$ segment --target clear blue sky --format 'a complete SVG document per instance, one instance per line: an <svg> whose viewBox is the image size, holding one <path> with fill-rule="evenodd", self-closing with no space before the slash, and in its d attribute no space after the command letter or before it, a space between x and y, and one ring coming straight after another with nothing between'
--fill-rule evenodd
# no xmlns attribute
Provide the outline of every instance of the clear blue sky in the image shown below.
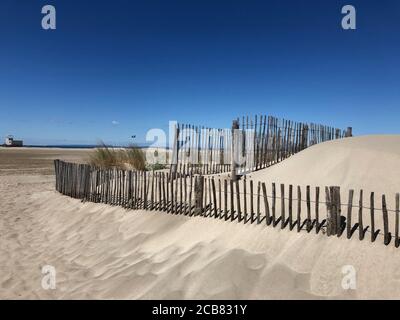
<svg viewBox="0 0 400 320"><path fill-rule="evenodd" d="M163 0L121 1L64 0L28 1L2 0L0 7L0 111L0 137L12 134L28 143L47 144L95 143L98 138L113 143L127 142L132 134L137 134L139 142L143 142L146 131L151 128L167 128L169 120L219 127L228 127L234 117L243 115L270 114L294 120L319 122L340 127L353 126L355 134L384 133L400 133L400 0L371 1L309 0L302 1L236 0ZM46 31L41 28L41 7L50 3L57 8L57 31ZM348 3L357 8L357 31L346 31L341 28L341 7Z"/></svg>

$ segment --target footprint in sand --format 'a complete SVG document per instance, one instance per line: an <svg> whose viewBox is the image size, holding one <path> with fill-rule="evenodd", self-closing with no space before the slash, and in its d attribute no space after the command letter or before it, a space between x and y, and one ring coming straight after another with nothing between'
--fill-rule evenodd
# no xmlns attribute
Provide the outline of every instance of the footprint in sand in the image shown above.
<svg viewBox="0 0 400 320"><path fill-rule="evenodd" d="M1 288L4 289L10 289L12 287L13 283L13 277L11 276L1 283Z"/></svg>
<svg viewBox="0 0 400 320"><path fill-rule="evenodd" d="M259 270L265 267L267 263L267 262L266 258L264 254L255 254L257 255L252 255L246 258L245 262L247 267L252 270Z"/></svg>

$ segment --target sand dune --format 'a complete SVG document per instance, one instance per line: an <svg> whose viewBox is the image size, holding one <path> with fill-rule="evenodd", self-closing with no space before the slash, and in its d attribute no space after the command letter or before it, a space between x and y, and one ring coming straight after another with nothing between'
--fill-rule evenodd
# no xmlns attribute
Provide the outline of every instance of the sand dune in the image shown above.
<svg viewBox="0 0 400 320"><path fill-rule="evenodd" d="M256 172L248 176L256 180L269 181L296 185L327 186L337 185L346 191L350 189L363 189L367 192L373 191L379 194L384 194L391 196L400 191L400 184L398 178L400 174L400 135L372 135L370 136L362 136L330 141L315 145L267 169Z"/></svg>
<svg viewBox="0 0 400 320"><path fill-rule="evenodd" d="M400 268L399 249L381 243L340 238L275 229L261 225L240 224L199 217L191 218L156 212L128 211L118 207L82 202L58 194L53 190L54 177L30 170L28 174L0 174L0 298L81 299L168 299L219 299L329 299L400 298ZM386 192L394 192L397 167L399 137L362 137L321 144L292 157L278 165L254 174L253 178L305 184L337 184L348 186L376 187ZM44 290L41 286L41 267L46 264L55 266L57 273L56 290ZM347 265L355 266L357 290L344 290L341 285L343 277L342 268ZM392 179L393 184L373 181L370 174L376 177L385 172L385 181ZM380 158L368 150L369 139L373 150L380 150ZM352 162L355 156L363 158L363 162ZM377 158L384 164L382 169L376 165ZM352 171L344 175L340 173L345 169ZM321 183L316 175L321 172Z"/></svg>
<svg viewBox="0 0 400 320"><path fill-rule="evenodd" d="M33 193L21 209L21 215L6 218L2 236L2 249L8 253L1 255L2 272L0 278L0 298L40 298L169 299L265 299L300 298L304 299L347 298L387 298L400 297L400 280L398 252L395 248L356 240L346 240L278 230L259 225L245 225L202 218L189 218L152 212L130 211L104 205L85 203L56 194L53 190ZM57 272L57 289L48 291L42 289L40 285L41 276L40 269L45 264L55 265ZM353 265L357 271L357 291L344 291L341 286L343 265ZM14 221L19 218L19 224Z"/></svg>

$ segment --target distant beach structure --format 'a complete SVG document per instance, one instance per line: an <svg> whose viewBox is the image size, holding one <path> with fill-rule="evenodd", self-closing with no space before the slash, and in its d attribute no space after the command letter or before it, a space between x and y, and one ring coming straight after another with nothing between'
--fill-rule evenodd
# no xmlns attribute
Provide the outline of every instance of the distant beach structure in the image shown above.
<svg viewBox="0 0 400 320"><path fill-rule="evenodd" d="M21 140L15 140L13 136L12 135L8 135L5 140L5 146L8 147L22 147L23 145L23 141Z"/></svg>

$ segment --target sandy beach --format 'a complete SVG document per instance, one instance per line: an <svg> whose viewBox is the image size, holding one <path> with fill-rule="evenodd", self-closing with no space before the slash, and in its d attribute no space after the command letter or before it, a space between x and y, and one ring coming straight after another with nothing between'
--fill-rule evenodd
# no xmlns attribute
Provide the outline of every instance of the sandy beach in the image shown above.
<svg viewBox="0 0 400 320"><path fill-rule="evenodd" d="M53 158L79 162L87 159L89 150L47 149L8 149L0 148L0 299L254 299L389 299L400 298L400 268L399 249L378 242L360 241L355 237L350 240L318 234L299 233L252 224L246 225L198 217L171 216L165 213L128 210L101 204L87 203L58 194L54 189ZM251 174L252 179L298 184L327 185L338 184L345 188L363 188L389 194L397 192L400 155L400 136L366 136L323 143L309 148L270 168ZM55 290L46 290L41 287L42 269L44 265L54 266L57 272ZM356 290L345 290L342 286L344 266L353 266L356 272ZM377 153L383 155L378 165L376 157ZM318 153L318 162L313 161Z"/></svg>
<svg viewBox="0 0 400 320"><path fill-rule="evenodd" d="M245 319L261 314L267 316L270 309L300 313L300 304L292 308L282 300L362 300L378 311L368 300L400 300L400 62L400 1L284 1L280 0L230 1L114 1L2 1L1 29L0 162L0 300L18 300L69 300L132 300L133 317L143 312L150 317L206 315L236 316ZM356 306L357 317L368 308ZM16 308L12 301L11 312L32 308ZM317 315L317 309L308 307L308 311ZM40 306L41 316L49 310Z"/></svg>

